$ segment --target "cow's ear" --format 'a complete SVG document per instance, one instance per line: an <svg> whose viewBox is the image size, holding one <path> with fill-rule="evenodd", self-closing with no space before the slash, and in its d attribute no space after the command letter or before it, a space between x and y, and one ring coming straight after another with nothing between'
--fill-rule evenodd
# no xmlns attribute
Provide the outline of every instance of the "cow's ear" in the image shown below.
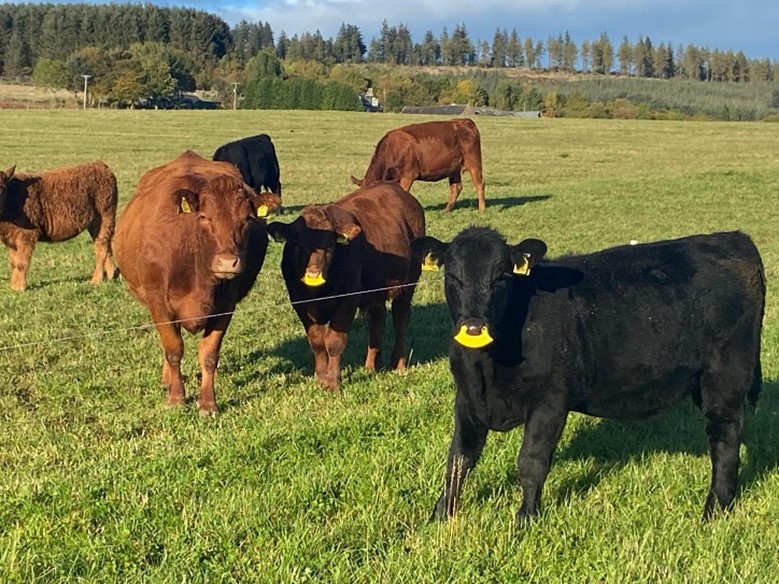
<svg viewBox="0 0 779 584"><path fill-rule="evenodd" d="M252 192L249 196L250 203L252 206L258 218L263 219L276 212L281 207L281 200L279 196L273 193L262 193L260 194Z"/></svg>
<svg viewBox="0 0 779 584"><path fill-rule="evenodd" d="M266 225L266 229L270 238L274 241L280 243L284 243L292 238L293 232L292 225L276 221L275 221Z"/></svg>
<svg viewBox="0 0 779 584"><path fill-rule="evenodd" d="M412 253L422 264L423 271L438 271L444 264L444 257L449 244L440 241L432 237L426 236L412 240L411 244Z"/></svg>
<svg viewBox="0 0 779 584"><path fill-rule="evenodd" d="M547 250L547 246L543 241L536 239L527 239L510 248L510 255L514 266L513 273L522 276L529 276L532 268L542 259Z"/></svg>
<svg viewBox="0 0 779 584"><path fill-rule="evenodd" d="M15 172L16 165L14 165L6 170L3 174L4 174L5 180L10 180L13 176Z"/></svg>
<svg viewBox="0 0 779 584"><path fill-rule="evenodd" d="M348 223L337 226L335 230L337 235L337 244L346 245L361 233L361 229L358 225L351 223Z"/></svg>
<svg viewBox="0 0 779 584"><path fill-rule="evenodd" d="M174 194L175 203L178 208L178 212L186 214L199 211L199 195L191 190L185 189L179 189Z"/></svg>

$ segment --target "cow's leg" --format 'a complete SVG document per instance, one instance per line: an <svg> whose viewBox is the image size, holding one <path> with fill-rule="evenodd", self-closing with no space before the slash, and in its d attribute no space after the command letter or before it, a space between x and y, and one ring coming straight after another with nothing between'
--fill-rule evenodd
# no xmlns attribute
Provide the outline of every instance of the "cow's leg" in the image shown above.
<svg viewBox="0 0 779 584"><path fill-rule="evenodd" d="M325 335L327 330L327 326L313 323L309 323L306 329L307 338L314 357L314 373L317 380L324 385L329 361L327 351L325 344Z"/></svg>
<svg viewBox="0 0 779 584"><path fill-rule="evenodd" d="M470 174L473 185L476 189L476 199L479 205L479 213L483 213L487 208L487 202L484 196L484 179L481 174L481 165L474 167L468 167L468 174Z"/></svg>
<svg viewBox="0 0 779 584"><path fill-rule="evenodd" d="M214 386L220 351L223 339L231 320L234 307L219 311L221 316L208 319L203 336L198 346L198 355L200 368L202 376L198 401L198 408L202 415L216 414L218 408L216 403Z"/></svg>
<svg viewBox="0 0 779 584"><path fill-rule="evenodd" d="M705 414L706 420L706 430L709 440L709 451L712 465L711 484L705 504L702 519L706 521L711 520L717 503L724 510L729 510L735 497L739 462L739 450L743 428L744 418L744 407L739 407L738 411L726 416L715 414Z"/></svg>
<svg viewBox="0 0 779 584"><path fill-rule="evenodd" d="M376 371L381 365L381 350L385 327L386 311L383 300L381 300L377 303L372 305L366 309L364 313L366 322L368 327L369 337L368 348L366 358L365 367L371 371Z"/></svg>
<svg viewBox="0 0 779 584"><path fill-rule="evenodd" d="M455 514L464 482L468 474L476 464L483 450L488 432L488 427L472 419L466 406L458 401L455 408L455 425L453 437L449 451L444 489L436 503L430 520L446 520Z"/></svg>
<svg viewBox="0 0 779 584"><path fill-rule="evenodd" d="M406 176L405 176L400 179L399 183L402 189L410 193L410 189L414 182L414 180Z"/></svg>
<svg viewBox="0 0 779 584"><path fill-rule="evenodd" d="M710 487L703 511L702 519L707 522L713 515L717 503L724 511L729 509L736 494L739 463L739 451L744 426L746 395L753 382L754 366L745 366L746 359L739 361L738 351L733 351L733 358L726 363L722 363L701 375L701 408L706 421L705 429L709 443L709 452L712 466Z"/></svg>
<svg viewBox="0 0 779 584"><path fill-rule="evenodd" d="M484 191L484 182L482 172L481 158L479 157L478 158L466 159L464 163L476 191L478 204L478 211L483 213L486 209L486 203Z"/></svg>
<svg viewBox="0 0 779 584"><path fill-rule="evenodd" d="M320 380L325 388L330 391L337 391L340 383L341 356L346 346L348 336L348 332L343 332L332 329L332 322L325 334L325 344L328 357L328 365L324 378Z"/></svg>
<svg viewBox="0 0 779 584"><path fill-rule="evenodd" d="M407 289L392 301L392 316L393 322L394 342L391 360L391 365L393 369L403 370L406 366L405 345L406 332L410 318L411 302L412 298L411 289Z"/></svg>
<svg viewBox="0 0 779 584"><path fill-rule="evenodd" d="M183 381L180 368L183 355L184 345L180 330L180 325L170 322L170 316L160 310L151 310L152 317L158 332L163 350L163 360L162 383L167 391L167 401L169 405L182 406L185 402L185 395Z"/></svg>
<svg viewBox="0 0 779 584"><path fill-rule="evenodd" d="M25 233L16 238L14 247L9 248L10 263L12 272L10 282L11 289L17 291L24 291L26 287L26 273L30 264L33 251L37 241L36 237Z"/></svg>
<svg viewBox="0 0 779 584"><path fill-rule="evenodd" d="M113 219L102 215L98 215L89 226L88 230L94 242L94 250L96 265L91 281L92 285L102 283L104 271L109 279L113 279L115 268L111 256L111 239L113 235L114 227L114 223Z"/></svg>
<svg viewBox="0 0 779 584"><path fill-rule="evenodd" d="M448 201L444 209L445 212L450 212L454 207L456 201L462 189L462 180L460 170L450 175L449 179L450 191Z"/></svg>
<svg viewBox="0 0 779 584"><path fill-rule="evenodd" d="M522 445L519 452L517 464L520 482L523 489L523 502L517 514L518 523L525 523L533 519L539 513L542 490L550 468L553 454L565 424L567 416L564 409L548 407L542 407L529 412L525 422L525 427Z"/></svg>

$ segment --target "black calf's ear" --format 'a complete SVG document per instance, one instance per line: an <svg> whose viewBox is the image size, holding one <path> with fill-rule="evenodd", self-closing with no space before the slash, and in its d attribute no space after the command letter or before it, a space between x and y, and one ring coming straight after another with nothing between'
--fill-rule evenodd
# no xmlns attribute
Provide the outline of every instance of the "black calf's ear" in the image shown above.
<svg viewBox="0 0 779 584"><path fill-rule="evenodd" d="M14 165L6 170L4 173L0 173L0 174L4 174L6 180L10 180L13 176L15 172L16 165Z"/></svg>
<svg viewBox="0 0 779 584"><path fill-rule="evenodd" d="M179 213L187 214L199 211L199 195L195 192L185 189L180 189L175 192L174 196Z"/></svg>
<svg viewBox="0 0 779 584"><path fill-rule="evenodd" d="M265 226L269 236L274 242L283 243L289 239L291 235L291 225L280 222L272 222Z"/></svg>
<svg viewBox="0 0 779 584"><path fill-rule="evenodd" d="M513 273L522 276L529 276L532 268L542 259L547 250L547 246L543 241L536 239L527 239L510 248L510 253L513 264L514 264Z"/></svg>
<svg viewBox="0 0 779 584"><path fill-rule="evenodd" d="M444 257L449 244L440 241L432 237L426 236L415 239L411 243L411 248L414 255L422 264L423 271L435 271L441 268L444 264Z"/></svg>

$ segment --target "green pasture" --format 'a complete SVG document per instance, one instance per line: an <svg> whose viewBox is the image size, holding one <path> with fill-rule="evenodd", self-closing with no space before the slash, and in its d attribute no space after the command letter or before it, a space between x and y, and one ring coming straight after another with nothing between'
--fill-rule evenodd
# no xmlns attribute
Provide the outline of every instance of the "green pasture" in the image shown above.
<svg viewBox="0 0 779 584"><path fill-rule="evenodd" d="M763 343L764 390L756 412L749 414L735 511L706 525L699 522L711 472L701 417L691 402L648 422L616 422L571 414L546 486L542 517L524 530L513 523L522 496L514 465L523 430L491 434L483 458L466 485L458 518L447 524L426 524L441 485L453 423L453 387L446 357L450 327L439 275L424 274L416 292L408 345L411 367L405 374L364 372L365 328L357 318L347 349L342 392L328 395L313 383L310 352L280 278L280 246L273 243L252 293L239 305L224 344L217 383L218 417L203 420L193 402L181 411L168 408L159 385L161 350L147 314L119 281L91 287L92 247L86 233L64 244L37 246L24 293L11 293L7 259L0 268L0 582L194 582L398 582L775 582L779 541L779 221L779 134L772 124L480 118L488 209L479 216L468 176L456 211L442 214L448 185L417 183L412 189L426 210L428 234L449 239L469 224L494 225L512 241L531 236L546 240L551 256L719 230L744 229L762 251L769 284ZM101 158L116 172L123 207L143 173L189 148L208 156L223 142L263 131L273 136L281 166L286 220L292 220L304 204L331 201L351 191L350 175L363 176L376 141L389 129L425 118L385 114L264 111L16 111L0 111L0 167L29 172ZM197 391L196 337L187 337L184 368L190 397Z"/></svg>

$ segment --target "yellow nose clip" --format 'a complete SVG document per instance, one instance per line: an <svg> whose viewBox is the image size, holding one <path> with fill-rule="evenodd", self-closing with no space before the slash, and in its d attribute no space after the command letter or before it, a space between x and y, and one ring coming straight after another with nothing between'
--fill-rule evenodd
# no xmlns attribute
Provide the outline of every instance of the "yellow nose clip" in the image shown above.
<svg viewBox="0 0 779 584"><path fill-rule="evenodd" d="M492 343L494 340L489 334L486 326L481 327L479 334L472 334L468 332L468 327L463 324L454 339L460 344L468 348L477 349L482 348Z"/></svg>
<svg viewBox="0 0 779 584"><path fill-rule="evenodd" d="M325 280L320 273L315 276L309 276L307 273L301 280L304 284L310 287L317 287L325 284Z"/></svg>

